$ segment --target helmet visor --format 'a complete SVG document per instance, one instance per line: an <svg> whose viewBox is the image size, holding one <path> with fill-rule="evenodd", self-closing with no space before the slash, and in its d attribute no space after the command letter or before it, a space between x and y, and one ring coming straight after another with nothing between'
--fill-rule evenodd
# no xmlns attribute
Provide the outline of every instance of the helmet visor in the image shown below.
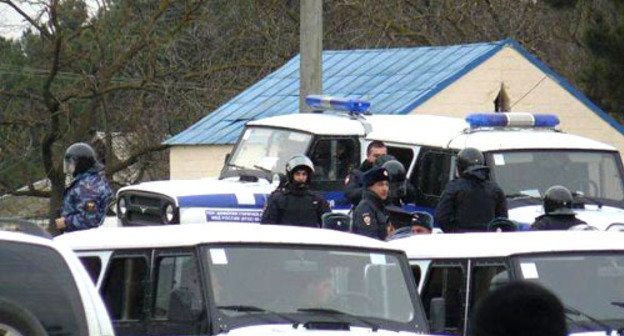
<svg viewBox="0 0 624 336"><path fill-rule="evenodd" d="M63 165L63 170L65 174L69 175L73 175L74 171L75 173L76 163L74 159L70 157L66 157L64 160Z"/></svg>

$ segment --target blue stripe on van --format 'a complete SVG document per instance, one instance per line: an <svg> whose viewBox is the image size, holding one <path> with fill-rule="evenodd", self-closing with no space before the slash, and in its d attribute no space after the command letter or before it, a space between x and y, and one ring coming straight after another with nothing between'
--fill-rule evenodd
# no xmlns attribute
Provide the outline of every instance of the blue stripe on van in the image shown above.
<svg viewBox="0 0 624 336"><path fill-rule="evenodd" d="M210 195L203 195L181 196L177 198L180 207L188 207L233 208L255 209L259 208L263 208L266 199L269 195L261 194L254 194L255 204L239 204L235 194L212 194Z"/></svg>

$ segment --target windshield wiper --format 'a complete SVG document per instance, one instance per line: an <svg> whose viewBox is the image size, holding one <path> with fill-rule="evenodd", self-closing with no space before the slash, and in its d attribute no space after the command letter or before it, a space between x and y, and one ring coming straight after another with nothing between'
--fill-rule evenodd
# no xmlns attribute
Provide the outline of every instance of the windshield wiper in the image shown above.
<svg viewBox="0 0 624 336"><path fill-rule="evenodd" d="M571 314L577 316L581 316L594 323L599 326L605 330L607 335L611 334L612 330L617 330L617 328L612 327L605 323L577 309L567 306L563 308L566 315ZM573 320L573 322L578 323L578 321Z"/></svg>
<svg viewBox="0 0 624 336"><path fill-rule="evenodd" d="M505 197L508 198L523 198L532 199L541 200L541 197L530 195L525 194L521 193L515 193L513 194L506 194Z"/></svg>
<svg viewBox="0 0 624 336"><path fill-rule="evenodd" d="M230 167L236 168L241 170L245 170L249 168L242 166L232 163L228 163L227 166Z"/></svg>
<svg viewBox="0 0 624 336"><path fill-rule="evenodd" d="M317 313L335 315L339 315L349 317L358 321L370 327L373 332L378 332L379 326L372 322L364 318L344 312L338 310L326 308L300 308L296 311L304 312Z"/></svg>
<svg viewBox="0 0 624 336"><path fill-rule="evenodd" d="M269 310L254 306L248 305L226 305L222 306L217 306L218 309L223 310L228 310L240 312L251 312L266 313L277 316L283 319L292 324L293 328L297 328L300 322L282 314Z"/></svg>

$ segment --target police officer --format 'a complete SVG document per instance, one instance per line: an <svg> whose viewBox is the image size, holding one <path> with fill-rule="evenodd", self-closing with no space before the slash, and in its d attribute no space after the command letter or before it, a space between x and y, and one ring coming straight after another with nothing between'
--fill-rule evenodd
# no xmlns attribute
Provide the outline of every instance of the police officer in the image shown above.
<svg viewBox="0 0 624 336"><path fill-rule="evenodd" d="M353 212L353 232L359 234L383 240L394 230L390 222L385 207L385 202L388 196L389 188L389 175L386 169L382 167L376 167L362 174L363 184L366 189L363 193L362 199Z"/></svg>
<svg viewBox="0 0 624 336"><path fill-rule="evenodd" d="M543 200L543 206L545 214L537 217L535 222L532 225L532 229L537 230L567 230L574 226L586 224L585 222L575 217L575 213L572 209L573 196L569 190L562 186L551 186L545 193Z"/></svg>
<svg viewBox="0 0 624 336"><path fill-rule="evenodd" d="M321 227L323 214L330 211L329 205L323 197L312 192L309 187L314 168L312 161L307 156L295 156L288 161L286 165L286 170L287 180L284 186L275 190L271 195L265 206L261 221L263 224L282 224L312 227Z"/></svg>
<svg viewBox="0 0 624 336"><path fill-rule="evenodd" d="M406 170L403 164L391 155L386 155L376 159L376 165L384 168L388 171L390 188L389 191L389 195L387 200L387 204L397 206L399 207L405 204L414 202L415 196L415 192L413 186L406 181Z"/></svg>
<svg viewBox="0 0 624 336"><path fill-rule="evenodd" d="M357 206L362 198L362 194L365 189L362 182L362 175L374 167L377 158L387 154L387 149L384 143L380 141L372 141L367 148L367 156L360 166L360 167L351 171L345 180L345 194L348 200L355 206Z"/></svg>
<svg viewBox="0 0 624 336"><path fill-rule="evenodd" d="M65 153L63 169L66 174L74 178L63 194L63 205L60 217L55 220L56 228L62 232L66 232L87 229L97 227L101 224L106 214L109 203L114 196L105 178L101 173L104 167L97 159L96 153L89 144L78 142L68 147Z"/></svg>
<svg viewBox="0 0 624 336"><path fill-rule="evenodd" d="M448 183L435 210L435 222L446 232L487 231L487 224L495 218L508 217L506 201L504 193L496 183L489 180L489 168L484 165L485 161L482 153L474 148L465 148L458 153L457 162L457 169L460 177Z"/></svg>

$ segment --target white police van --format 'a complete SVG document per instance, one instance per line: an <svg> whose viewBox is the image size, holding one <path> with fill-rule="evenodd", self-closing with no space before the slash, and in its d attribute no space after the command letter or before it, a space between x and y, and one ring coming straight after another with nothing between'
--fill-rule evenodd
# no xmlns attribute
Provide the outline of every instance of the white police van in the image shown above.
<svg viewBox="0 0 624 336"><path fill-rule="evenodd" d="M23 222L1 219L0 224L0 335L27 336L67 335L111 336L115 334L105 307L88 275L78 259L71 250L61 244L23 232L32 232L30 228L22 229Z"/></svg>
<svg viewBox="0 0 624 336"><path fill-rule="evenodd" d="M420 235L395 240L387 244L406 251L429 320L432 332L456 335L467 335L469 319L479 301L491 290L510 281L528 281L538 283L553 292L564 304L570 333L576 335L620 335L624 324L624 250L622 233L593 231L535 231L529 232Z"/></svg>
<svg viewBox="0 0 624 336"><path fill-rule="evenodd" d="M412 335L428 332L428 327L405 254L401 251L390 248L383 242L352 234L320 229L252 224L216 223L208 225L102 228L68 233L54 239L70 246L87 267L108 308L118 335L281 335L285 334L334 335Z"/></svg>
<svg viewBox="0 0 624 336"><path fill-rule="evenodd" d="M455 176L454 160L457 152L466 147L475 147L484 152L492 177L507 194L511 219L530 225L542 212L540 196L552 185L563 185L577 194L576 207L580 218L602 229L622 220L624 213L624 171L619 154L615 148L596 141L555 130L558 120L555 116L505 113L471 115L466 119L427 115L364 115L360 113L368 108L368 103L356 100L328 100L322 97L312 97L309 104L316 108L330 105L336 109L349 110L349 114L315 113L283 115L249 122L224 166L218 179L149 182L122 188L118 193L118 215L122 225L138 225L157 222L178 223L223 221L242 222L259 221L265 200L277 185L275 175L283 173L286 161L295 155L306 154L316 166L315 187L324 193L334 211L345 211L351 207L343 193L344 181L350 170L358 167L366 155L367 145L374 140L385 141L389 152L405 165L409 181L416 191L416 203L405 208L409 211L423 210L432 213L447 182Z"/></svg>

